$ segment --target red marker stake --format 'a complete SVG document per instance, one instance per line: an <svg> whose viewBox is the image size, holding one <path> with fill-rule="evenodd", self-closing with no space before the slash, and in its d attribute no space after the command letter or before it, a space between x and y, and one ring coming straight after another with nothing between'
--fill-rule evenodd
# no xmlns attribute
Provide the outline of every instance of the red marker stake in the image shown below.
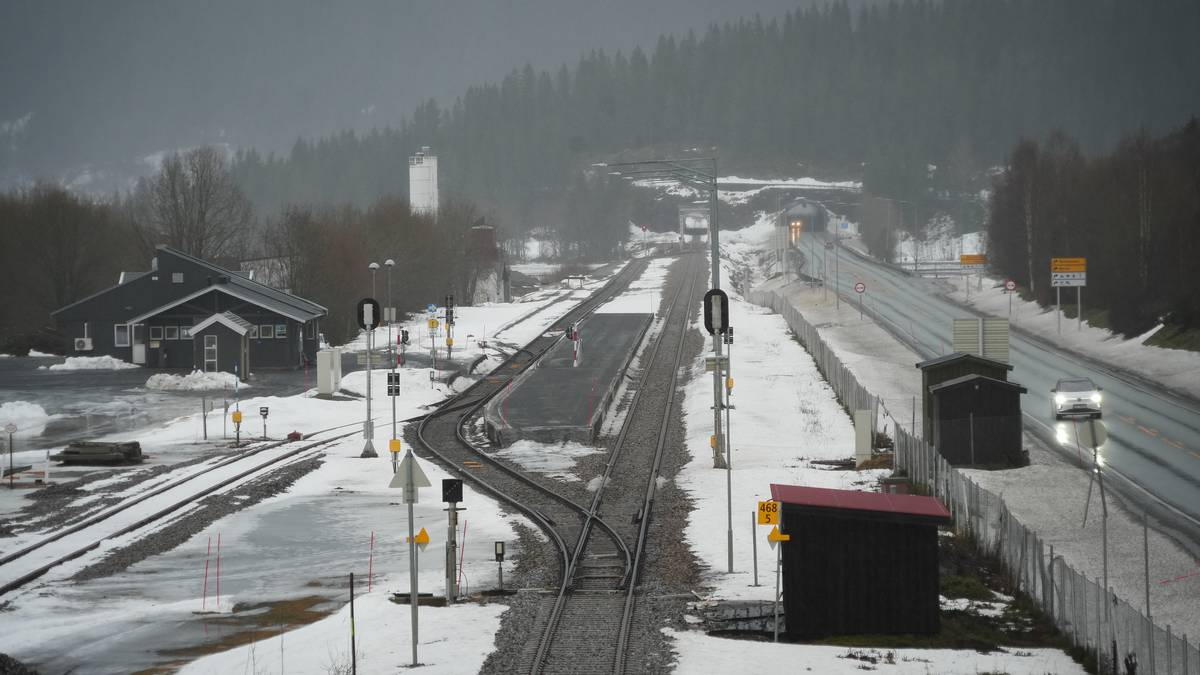
<svg viewBox="0 0 1200 675"><path fill-rule="evenodd" d="M216 605L219 610L220 605L220 581L221 559L221 534L218 533L216 568Z"/></svg>
<svg viewBox="0 0 1200 675"><path fill-rule="evenodd" d="M202 611L206 610L207 590L208 578L212 544L210 536L208 542L208 548L206 554L204 573L202 604Z"/></svg>
<svg viewBox="0 0 1200 675"><path fill-rule="evenodd" d="M368 571L368 591L371 593L373 576L373 551L375 538L373 530L371 531L370 544L369 564Z"/></svg>

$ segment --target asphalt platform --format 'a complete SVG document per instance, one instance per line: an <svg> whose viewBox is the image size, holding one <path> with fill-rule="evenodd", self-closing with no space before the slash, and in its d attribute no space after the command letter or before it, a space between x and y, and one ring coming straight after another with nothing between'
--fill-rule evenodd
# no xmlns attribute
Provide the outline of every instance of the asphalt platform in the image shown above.
<svg viewBox="0 0 1200 675"><path fill-rule="evenodd" d="M573 357L574 343L564 337L533 367L516 380L511 389L493 400L487 407L485 414L489 437L496 445L507 446L519 439L527 439L554 444L566 440L588 444L594 441L635 350L652 320L649 313L627 313L623 314L593 314L581 324L578 364Z"/></svg>

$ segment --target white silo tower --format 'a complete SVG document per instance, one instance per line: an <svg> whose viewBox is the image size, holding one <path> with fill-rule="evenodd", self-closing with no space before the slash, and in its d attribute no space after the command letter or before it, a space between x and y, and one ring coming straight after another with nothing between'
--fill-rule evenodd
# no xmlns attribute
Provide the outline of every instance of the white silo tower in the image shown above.
<svg viewBox="0 0 1200 675"><path fill-rule="evenodd" d="M430 153L430 146L424 146L421 150L409 158L409 191L411 207L414 213L436 216L438 211L439 197L438 180L437 157Z"/></svg>

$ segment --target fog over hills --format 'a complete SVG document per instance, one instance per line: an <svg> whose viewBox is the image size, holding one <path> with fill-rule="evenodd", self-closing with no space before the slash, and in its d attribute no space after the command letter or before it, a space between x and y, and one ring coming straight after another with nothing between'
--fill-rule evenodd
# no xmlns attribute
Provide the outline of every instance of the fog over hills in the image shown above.
<svg viewBox="0 0 1200 675"><path fill-rule="evenodd" d="M627 50L638 44L650 46L661 33L677 33L758 14L771 19L807 3L796 0L757 0L732 4L724 0L542 0L466 1L365 0L346 4L314 0L116 1L63 0L44 2L8 2L0 12L0 188L39 178L76 180L77 186L104 191L148 167L142 158L164 150L215 142L285 152L298 136L316 136L344 129L363 130L395 123L430 96L448 104L468 85L494 80L525 62L544 69L573 62L590 49Z"/></svg>

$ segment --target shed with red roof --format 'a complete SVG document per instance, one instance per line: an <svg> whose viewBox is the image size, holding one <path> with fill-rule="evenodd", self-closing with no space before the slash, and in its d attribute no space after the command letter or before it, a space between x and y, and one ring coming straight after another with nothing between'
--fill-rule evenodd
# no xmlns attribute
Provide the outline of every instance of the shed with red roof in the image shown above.
<svg viewBox="0 0 1200 675"><path fill-rule="evenodd" d="M853 634L931 634L940 631L939 604L938 527L950 524L952 515L935 497L889 494L772 484L771 497L782 504L782 531L792 538L782 544L783 596L787 635L797 638Z"/></svg>

